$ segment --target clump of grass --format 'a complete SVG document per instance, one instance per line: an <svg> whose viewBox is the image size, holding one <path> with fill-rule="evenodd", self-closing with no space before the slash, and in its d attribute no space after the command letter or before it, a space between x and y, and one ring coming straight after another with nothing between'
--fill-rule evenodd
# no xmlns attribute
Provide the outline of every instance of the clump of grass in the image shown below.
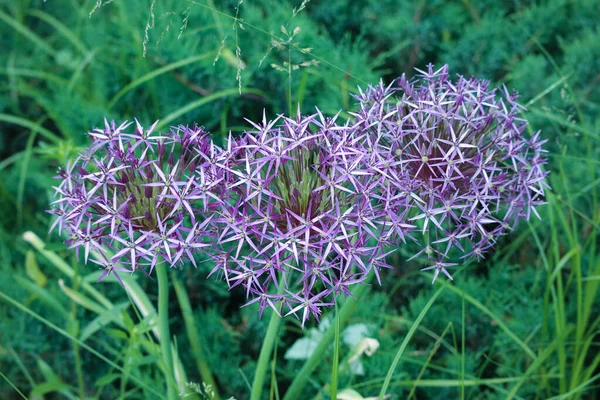
<svg viewBox="0 0 600 400"><path fill-rule="evenodd" d="M600 99L596 82L599 35L594 25L599 3L589 0L570 2L555 0L531 6L498 2L487 8L473 2L436 8L425 2L396 7L386 1L301 3L294 11L290 4L245 2L239 15L229 15L239 0L215 4L96 0L74 8L72 2L55 0L51 2L11 3L0 9L0 31L5 39L0 121L4 135L0 135L0 204L6 212L0 219L0 285L2 310L0 397L60 394L80 398L82 391L100 396L159 397L153 391L164 386L153 327L152 293L144 282L131 279L128 299L114 285L94 286L99 273L81 274L61 246L46 240L42 247L32 236L15 241L26 229L45 236L50 222L43 212L45 189L56 167L78 152L83 132L107 115L117 119L141 112L143 120L201 119L227 133L243 124L240 116L282 111L296 99L305 109L321 103L326 110L352 107L347 94L360 82L375 82L379 76L394 77L425 61L448 62L457 70L509 82L530 102L528 119L551 139L552 192L543 211L544 222L533 222L508 238L491 258L476 268L473 278L456 275L465 285L447 286L418 324L414 323L430 297L429 276L391 272L399 284L391 299L369 288L340 307L340 328L349 321L369 323L382 346L365 364L366 376L338 370L337 383L340 389L353 388L364 396L377 396L410 328L414 327L389 380L388 393L419 398L488 396L502 398L593 398L599 380L597 347L599 266L598 143L594 122ZM183 314L174 316L176 358L173 368L187 378L180 382L208 382L202 362L206 356L217 388L232 387L237 399L249 396L244 374L252 378L267 322L253 319L256 310L235 311L241 300L204 282L201 275L188 273L175 288ZM305 335L292 323L282 326L271 362L270 392L291 399L318 394L331 383L335 350L343 357L344 348L332 327L325 332L317 351L303 363L284 360L283 350ZM182 289L186 291L193 315L207 322L211 337L194 337ZM226 40L217 68L211 64L229 25L236 23L236 40ZM281 75L259 63L274 41L268 60L282 69ZM239 349L229 362L209 362L227 353L223 346ZM296 25L303 30L288 46L281 25L293 36ZM447 340L448 319L460 337ZM315 60L319 68L292 67ZM31 249L45 284L33 266ZM34 355L43 352L47 362L39 362Z"/></svg>

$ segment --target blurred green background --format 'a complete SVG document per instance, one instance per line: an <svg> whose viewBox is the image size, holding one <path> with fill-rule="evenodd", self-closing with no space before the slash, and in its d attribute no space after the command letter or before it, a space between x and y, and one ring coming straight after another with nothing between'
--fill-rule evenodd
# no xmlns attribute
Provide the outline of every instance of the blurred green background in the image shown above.
<svg viewBox="0 0 600 400"><path fill-rule="evenodd" d="M56 170L88 144L86 132L103 124L103 117L119 121L137 118L146 125L160 118L162 127L198 122L212 132L217 141L244 128L244 118L260 119L264 108L271 118L297 104L308 114L317 106L326 114L353 110L356 87L409 74L429 63L449 65L451 74L474 75L519 91L533 131L540 129L548 141L551 192L540 212L542 220L523 221L515 232L502 239L485 261L460 269L453 283L441 282L432 287L430 275L419 273L419 260L406 263L410 251L400 248L388 261L397 268L383 273L383 286L370 288L349 316L340 355L339 389L353 389L353 396L376 396L399 346L437 288L448 285L426 313L401 358L388 391L393 398L530 399L598 399L600 379L599 227L600 143L600 2L595 0L501 1L403 1L379 0L279 1L87 0L0 0L0 331L0 398L103 398L157 398L149 388L164 388L156 346L152 338L153 315L141 305L155 303L156 283L140 275L133 283L137 291L128 293L112 282L95 284L98 270L78 263L57 234L47 234L52 218L46 213ZM173 274L171 325L180 359L179 367L197 398L216 398L201 386L210 382L222 398L246 399L269 318L257 319L257 307L239 308L244 302L243 291L227 292L225 283L205 280L210 264L206 262L196 271L191 265ZM304 331L289 317L282 326L263 397L281 399L295 379L304 379L299 399L327 399L334 350L327 348L321 359L309 358L311 345L318 343L327 327L313 325ZM374 338L381 344L374 355L349 363L357 339ZM308 357L315 365L309 376L299 374Z"/></svg>

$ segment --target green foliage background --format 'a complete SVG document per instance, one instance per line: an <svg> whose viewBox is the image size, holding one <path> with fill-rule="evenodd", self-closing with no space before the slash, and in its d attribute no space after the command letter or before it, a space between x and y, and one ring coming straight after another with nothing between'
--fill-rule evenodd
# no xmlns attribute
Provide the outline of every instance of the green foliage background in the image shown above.
<svg viewBox="0 0 600 400"><path fill-rule="evenodd" d="M307 2L267 0L226 1L138 0L3 0L0 5L0 291L77 339L96 316L82 299L85 282L94 282L94 268L78 264L56 234L47 235L51 219L44 211L51 200L54 171L87 144L86 132L103 123L103 118L121 120L137 118L145 125L159 119L165 124L198 122L214 133L215 140L244 129L245 120L289 111L290 104L299 104L305 113L317 107L329 114L355 107L351 95L360 86L423 69L427 63L449 64L451 74L476 75L519 91L533 130L541 129L548 141L552 191L541 210L542 220L533 219L502 240L486 261L460 269L424 317L395 370L388 392L394 397L494 399L499 398L597 398L600 359L598 348L600 261L599 253L600 75L600 2L593 0L499 1L448 1L336 0ZM155 398L149 390L2 297L0 307L0 399L20 398L15 387L28 398ZM246 400L269 318L258 319L256 307L239 308L245 301L240 291L227 292L224 283L204 279L211 266L206 261L195 271L191 265L174 274L188 291L197 337L192 336L173 293L171 327L189 382L206 380L195 363L194 343L199 343L220 394ZM419 261L405 263L410 250L401 248L389 260L397 268L384 274L382 287L372 286L350 318L350 323L365 323L381 347L372 357L361 357L366 374L356 376L343 367L352 349L341 346L339 389L352 388L364 396L376 396L401 342L435 290L430 275L419 273ZM125 308L122 326L110 322L84 342L158 391L164 386L155 351L143 346L151 325L147 317L140 322L124 291L117 284L92 284L102 295ZM272 376L269 372L263 395L274 399L283 396L304 362L284 359L285 350L306 333L289 317L281 328ZM310 377L301 398L328 398L333 354L329 350ZM25 231L34 232L75 271L75 279L66 278L53 261L22 238ZM140 277L136 280L152 302L156 298L156 282ZM281 45L296 27L300 28L290 45ZM299 69L285 71L290 63Z"/></svg>

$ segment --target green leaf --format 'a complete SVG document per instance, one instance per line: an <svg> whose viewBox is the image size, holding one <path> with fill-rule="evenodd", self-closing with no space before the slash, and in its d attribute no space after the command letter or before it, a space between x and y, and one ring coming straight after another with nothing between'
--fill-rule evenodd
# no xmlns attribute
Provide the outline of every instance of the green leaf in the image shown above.
<svg viewBox="0 0 600 400"><path fill-rule="evenodd" d="M62 380L59 377L53 370L48 363L47 363L42 359L38 357L37 360L37 365L40 371L46 380L47 381L58 381Z"/></svg>
<svg viewBox="0 0 600 400"><path fill-rule="evenodd" d="M16 283L28 291L35 296L39 300L46 304L56 311L61 315L66 318L70 315L64 307L54 296L49 293L47 289L41 287L26 279L18 275L14 275L13 278Z"/></svg>
<svg viewBox="0 0 600 400"><path fill-rule="evenodd" d="M122 374L111 373L113 374L109 374L105 375L97 380L94 384L94 386L99 387L103 387L111 383L115 380L120 378Z"/></svg>
<svg viewBox="0 0 600 400"><path fill-rule="evenodd" d="M125 340L129 340L129 336L125 331L118 329L110 328L106 328L104 331L107 335L115 339Z"/></svg>
<svg viewBox="0 0 600 400"><path fill-rule="evenodd" d="M59 285L63 292L70 298L78 304L89 310L90 310L98 314L102 314L107 310L103 307L95 302L85 295L70 288L65 285L64 281L61 278L59 281Z"/></svg>
<svg viewBox="0 0 600 400"><path fill-rule="evenodd" d="M356 390L348 388L341 391L337 394L337 399L335 400L364 400L365 398L359 393Z"/></svg>
<svg viewBox="0 0 600 400"><path fill-rule="evenodd" d="M135 359L133 363L132 364L137 367L154 364L162 360L162 358L160 354L154 354L156 355L151 355L140 357L139 359Z"/></svg>
<svg viewBox="0 0 600 400"><path fill-rule="evenodd" d="M121 325L123 324L122 313L125 310L129 307L130 303L119 303L114 306L114 308L107 310L94 319L81 331L81 335L80 340L85 341L87 340L98 331L104 328L112 322Z"/></svg>
<svg viewBox="0 0 600 400"><path fill-rule="evenodd" d="M39 268L36 259L35 254L32 250L28 250L26 254L26 259L25 263L27 275L40 287L46 287L48 281L46 276L42 272Z"/></svg>
<svg viewBox="0 0 600 400"><path fill-rule="evenodd" d="M65 244L61 242L55 242L57 243L52 243L48 244L45 246L45 250L54 252L55 251L61 251L69 249L67 248L69 247Z"/></svg>
<svg viewBox="0 0 600 400"><path fill-rule="evenodd" d="M74 337L78 337L79 335L79 331L80 325L78 320L74 318L70 318L67 323L66 330L70 335Z"/></svg>
<svg viewBox="0 0 600 400"><path fill-rule="evenodd" d="M69 392L72 388L71 386L62 382L56 381L51 382L46 382L36 385L36 386L31 393L29 397L42 396L50 393L59 392L65 394L64 392Z"/></svg>

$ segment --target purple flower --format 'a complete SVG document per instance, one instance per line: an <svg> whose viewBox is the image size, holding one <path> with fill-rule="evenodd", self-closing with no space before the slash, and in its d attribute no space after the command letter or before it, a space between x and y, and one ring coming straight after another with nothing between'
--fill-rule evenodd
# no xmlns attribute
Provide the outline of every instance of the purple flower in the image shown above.
<svg viewBox="0 0 600 400"><path fill-rule="evenodd" d="M378 238L385 227L382 209L370 205L374 187L370 184L370 173L362 168L360 161L365 155L356 149L348 127L336 125L336 118L325 118L319 111L316 115L287 118L282 116L272 121L250 122L254 129L240 139L228 141L226 150L222 151L216 164L221 169L227 189L214 221L218 246L213 273L222 275L230 287L243 286L250 303L259 302L261 314L266 307L272 307L277 313L294 314L304 323L312 314L317 320L323 306L332 306L335 295L350 295L349 286L363 281L369 272L387 266L381 260L384 242Z"/></svg>
<svg viewBox="0 0 600 400"><path fill-rule="evenodd" d="M202 127L177 127L166 133L154 134L156 123L146 130L137 121L132 132L127 131L133 124L104 123L106 127L89 132L93 142L85 152L59 172L53 213L57 217L50 228L68 232L70 248L82 249L86 263L91 252L101 253L95 262L104 268L101 277L140 270L150 275L157 262L167 261L172 267L189 260L196 267L195 254L201 251L211 254L215 264L212 273L223 277L230 288L243 287L249 304L259 303L259 315L269 306L279 315L296 315L304 325L311 315L318 319L323 307L331 307L338 295L351 296L351 285L362 284L371 272L379 280L386 256L401 243L414 240L422 247L413 258L425 254L436 279L440 273L452 279L448 270L460 260L478 259L521 219L528 219L544 201L547 171L540 133L525 135L527 121L519 117L524 108L515 101L518 95L490 88L488 82L473 78L450 81L446 65L435 72L431 65L411 82L404 75L389 85L370 86L355 97L360 102L351 122L341 125L336 117L326 118L318 111L313 115L248 121L253 128L237 139L230 136L223 149L214 144Z"/></svg>
<svg viewBox="0 0 600 400"><path fill-rule="evenodd" d="M449 79L446 65L436 71L430 64L426 71L420 71L417 80L408 81L404 75L387 87L382 84L370 86L356 96L360 107L353 115L355 120L353 127L357 141L369 156L364 160L371 170L377 199L388 213L390 239L397 238L404 239L407 223L416 225L420 234L413 234L433 266L425 268L435 270L434 281L440 272L450 277L446 267L457 265L446 261L458 253L463 260L479 258L521 219L528 219L532 211L537 215L536 206L544 203L544 190L548 188L543 167L546 161L539 132L529 136L525 132L528 122L518 115L525 109L515 101L518 96L506 90L489 89L489 82L474 78L468 79L461 76L455 81Z"/></svg>
<svg viewBox="0 0 600 400"><path fill-rule="evenodd" d="M118 126L105 120L105 127L88 133L93 141L86 151L60 171L57 177L61 182L55 187L57 199L50 213L58 216L51 229L58 226L59 233L64 229L71 235L67 241L71 248L83 249L86 264L91 250L99 252L101 261L96 263L105 268L101 278L113 273L120 282L117 272L142 270L150 274L155 265L164 258L172 267L189 259L195 266L194 253L212 243L212 234L207 228L209 211L219 199L219 170L209 162L211 144L207 134L202 127L176 127L168 133L154 134L155 124L146 130L136 121L134 133L127 133L132 124L124 123Z"/></svg>

